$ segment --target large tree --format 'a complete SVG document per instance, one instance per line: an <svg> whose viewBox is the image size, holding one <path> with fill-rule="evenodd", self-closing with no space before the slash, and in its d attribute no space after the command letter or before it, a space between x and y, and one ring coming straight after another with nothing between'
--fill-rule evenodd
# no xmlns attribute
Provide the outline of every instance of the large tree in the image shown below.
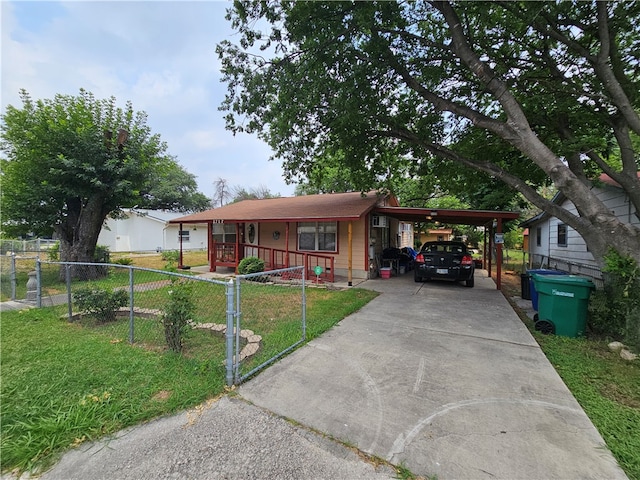
<svg viewBox="0 0 640 480"><path fill-rule="evenodd" d="M162 201L150 185L176 168L172 159L165 154L166 146L157 135L151 134L145 112L134 112L130 102L123 108L118 108L114 98L100 100L82 89L77 96L57 95L52 99L34 101L25 90L21 92L22 108L8 106L2 118L1 133L2 149L6 156L2 161L2 231L17 234L33 233L41 235L55 233L60 242L60 258L66 261L93 261L98 236L107 216L117 214L123 208L153 200Z"/></svg>
<svg viewBox="0 0 640 480"><path fill-rule="evenodd" d="M229 92L221 108L227 111L227 125L231 130L257 133L274 148L274 157L282 158L289 180L318 169L317 163L340 152L356 186L365 190L397 174L411 176L452 171L451 163L468 167L521 193L529 201L578 230L599 262L610 246L640 261L640 228L620 221L595 195L591 188L601 172L608 174L626 191L636 211L640 211L640 185L635 137L640 134L640 103L639 48L640 2L426 2L284 2L255 1L235 2L227 17L240 34L238 46L226 41L217 46ZM577 207L576 215L538 194L538 187L551 183Z"/></svg>

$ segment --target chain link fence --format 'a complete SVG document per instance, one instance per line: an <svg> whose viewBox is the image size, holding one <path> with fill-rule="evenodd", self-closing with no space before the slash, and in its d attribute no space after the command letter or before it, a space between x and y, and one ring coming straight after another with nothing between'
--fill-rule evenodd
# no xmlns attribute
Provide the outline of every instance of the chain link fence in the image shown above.
<svg viewBox="0 0 640 480"><path fill-rule="evenodd" d="M236 383L240 383L255 373L296 348L306 340L306 301L304 267L289 268L236 277L236 301L237 309L235 360L236 367L235 375Z"/></svg>
<svg viewBox="0 0 640 480"><path fill-rule="evenodd" d="M45 239L21 240L14 240L0 239L0 255L8 255L12 254L28 256L30 254L48 252L48 251L56 248L57 244L57 240Z"/></svg>
<svg viewBox="0 0 640 480"><path fill-rule="evenodd" d="M172 350L186 356L205 357L224 370L227 384L238 384L298 346L306 340L306 307L304 266L239 276L234 279L222 280L199 275L164 271L117 264L41 261L37 258L24 259L12 256L16 271L21 270L31 273L29 282L24 277L24 298L36 306L58 309L61 319L104 336L111 343L127 342L134 346L157 352Z"/></svg>
<svg viewBox="0 0 640 480"><path fill-rule="evenodd" d="M29 273L32 273L35 282L35 276L37 256L8 254L6 255L0 255L0 301L5 301L9 300L18 301L27 301L27 284L29 280Z"/></svg>

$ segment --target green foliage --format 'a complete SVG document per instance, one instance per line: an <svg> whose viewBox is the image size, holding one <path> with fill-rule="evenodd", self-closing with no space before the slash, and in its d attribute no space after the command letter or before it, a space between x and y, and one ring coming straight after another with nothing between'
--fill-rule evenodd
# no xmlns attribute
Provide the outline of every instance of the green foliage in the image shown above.
<svg viewBox="0 0 640 480"><path fill-rule="evenodd" d="M193 285L183 280L172 281L171 289L168 292L169 298L164 308L162 319L166 341L169 349L177 353L182 352L182 339L184 334L189 327L189 322L192 321L196 308L193 298Z"/></svg>
<svg viewBox="0 0 640 480"><path fill-rule="evenodd" d="M258 134L283 162L287 181L303 180L297 192L384 188L397 192L406 178L421 183L425 194L452 193L473 209L514 209L530 202L556 216L582 234L596 258L604 256L603 245L619 244L637 260L640 250L639 236L600 203L586 181L606 171L622 186L638 209L640 202L635 135L640 134L640 78L636 73L636 26L640 21L640 4L623 2L266 2L252 0L234 3L227 17L238 34L237 45L225 40L216 47L228 91L221 108L225 111L228 130ZM585 214L580 216L548 201L539 191L552 183ZM256 55L259 49L270 55Z"/></svg>
<svg viewBox="0 0 640 480"><path fill-rule="evenodd" d="M640 269L634 259L628 256L624 256L611 248L605 258L604 276L605 284L603 289L595 292L592 296L589 305L589 317L590 325L596 333L622 340L630 346L640 350Z"/></svg>
<svg viewBox="0 0 640 480"><path fill-rule="evenodd" d="M93 258L95 262L100 263L110 263L110 250L108 246L101 245L97 245L95 249L94 256Z"/></svg>
<svg viewBox="0 0 640 480"><path fill-rule="evenodd" d="M164 261L169 262L176 262L176 264L179 260L179 256L180 254L178 250L166 250L161 252L161 256Z"/></svg>
<svg viewBox="0 0 640 480"><path fill-rule="evenodd" d="M161 257L166 263L164 267L165 270L174 272L177 271L177 265L179 261L180 257L180 252L177 250L166 250L161 252Z"/></svg>
<svg viewBox="0 0 640 480"><path fill-rule="evenodd" d="M112 262L116 264L128 266L133 265L134 262L132 258L128 257L120 257Z"/></svg>
<svg viewBox="0 0 640 480"><path fill-rule="evenodd" d="M172 157L165 157L160 159L158 167L150 173L150 179L140 193L141 198L137 205L141 208L145 208L153 210L166 210L184 212L202 211L211 208L211 200L205 195L197 190L198 186L194 175L184 170Z"/></svg>
<svg viewBox="0 0 640 480"><path fill-rule="evenodd" d="M155 207L199 209L208 207L203 195L195 192L195 179L179 167L174 159L166 154L166 144L147 126L147 113L134 111L130 101L123 108L117 107L115 98L98 99L82 88L77 96L57 95L52 99L34 101L25 90L21 91L22 108L9 105L1 119L0 146L7 157L2 159L3 187L0 191L0 201L2 205L2 231L16 236L31 232L45 237L55 232L60 242L60 259L64 261L93 261L95 244L104 221L109 215L116 215L123 208L142 204Z"/></svg>
<svg viewBox="0 0 640 480"><path fill-rule="evenodd" d="M60 243L58 240L48 251L48 257L50 261L59 261L60 257Z"/></svg>
<svg viewBox="0 0 640 480"><path fill-rule="evenodd" d="M77 289L73 294L74 301L77 307L82 311L88 314L95 316L98 321L105 322L109 322L115 320L117 311L128 304L129 297L126 291L122 289L110 290L105 288L93 287Z"/></svg>
<svg viewBox="0 0 640 480"><path fill-rule="evenodd" d="M261 259L257 257L246 257L241 260L238 266L238 273L242 275L250 274L254 273L263 272L265 267L265 262Z"/></svg>

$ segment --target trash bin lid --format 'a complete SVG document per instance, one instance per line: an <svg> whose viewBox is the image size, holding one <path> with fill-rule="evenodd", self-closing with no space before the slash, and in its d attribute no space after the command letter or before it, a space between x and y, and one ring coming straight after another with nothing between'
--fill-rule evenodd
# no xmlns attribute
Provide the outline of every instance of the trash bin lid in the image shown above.
<svg viewBox="0 0 640 480"><path fill-rule="evenodd" d="M553 276L537 274L532 275L535 281L546 283L552 283L561 285L565 285L580 286L590 288L596 288L593 282L590 278L574 275L561 275Z"/></svg>
<svg viewBox="0 0 640 480"><path fill-rule="evenodd" d="M530 275L534 274L555 275L568 275L568 273L564 271L547 269L532 269L525 271Z"/></svg>

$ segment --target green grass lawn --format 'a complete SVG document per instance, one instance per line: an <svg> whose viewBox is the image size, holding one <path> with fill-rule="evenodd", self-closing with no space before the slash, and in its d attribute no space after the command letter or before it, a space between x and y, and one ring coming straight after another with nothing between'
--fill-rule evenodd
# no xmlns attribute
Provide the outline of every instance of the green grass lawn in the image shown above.
<svg viewBox="0 0 640 480"><path fill-rule="evenodd" d="M2 471L17 469L21 471L46 468L66 449L146 420L194 406L224 392L224 340L206 331L192 331L186 336L184 352L180 355L162 349L162 334L157 331L144 342L131 345L121 339L126 333L116 334L113 325L109 329L93 328L61 319L66 310L64 306L3 313L1 343L2 381L0 392L1 438L0 442ZM336 291L309 288L307 292L307 307L308 339L318 335L375 297L375 292L356 289ZM300 328L278 326L278 322L268 322L269 314L252 319L256 333L263 335L264 341L275 349L295 343L300 337ZM274 294L274 303L286 305L285 297ZM159 328L159 322L152 322L150 328Z"/></svg>
<svg viewBox="0 0 640 480"><path fill-rule="evenodd" d="M533 332L543 351L555 368L602 436L620 465L631 480L640 480L640 359L633 362L622 360L619 355L609 351L606 342L597 340L577 339L551 335L544 335Z"/></svg>

